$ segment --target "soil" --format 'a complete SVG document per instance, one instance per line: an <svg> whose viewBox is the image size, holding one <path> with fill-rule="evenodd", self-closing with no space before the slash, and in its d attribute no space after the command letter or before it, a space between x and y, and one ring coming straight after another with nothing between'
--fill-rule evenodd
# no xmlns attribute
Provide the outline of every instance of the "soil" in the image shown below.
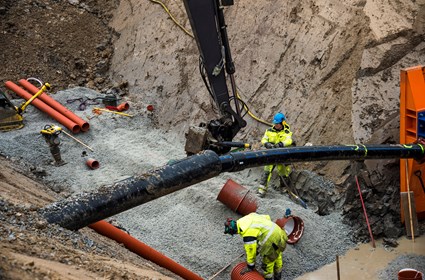
<svg viewBox="0 0 425 280"><path fill-rule="evenodd" d="M215 117L215 110L198 72L198 54L195 41L173 22L161 6L153 1L111 0L5 0L0 3L0 57L3 63L0 72L2 82L34 77L51 84L61 102L65 104L70 97L94 97L113 92L130 103L130 113L137 117L131 120L92 112L90 107L85 111L78 111L78 103L69 104L70 109L92 122L90 133L78 135L80 139L94 147L96 152L90 152L74 141L61 135L63 157L67 164L61 167L53 167L46 145L39 135L40 127L52 121L30 106L25 113L25 129L1 134L0 146L0 248L1 254L0 279L180 279L176 275L131 253L122 246L85 228L74 232L49 223L39 216L39 209L56 201L87 191L95 191L101 186L163 165L172 160L184 157L182 145L188 126ZM425 63L424 23L425 7L424 2L398 1L388 5L379 1L300 1L276 6L266 1L238 1L225 11L232 50L236 64L238 89L254 115L263 120L269 120L276 111L285 111L298 144L398 143L398 78L400 69ZM240 239L224 240L217 223L232 212L221 204L211 204L228 176L220 176L197 186L114 217L117 221L138 238L161 250L207 278L241 253ZM301 208L282 194L272 191L260 209L277 218L288 205L306 219L309 230L300 246L288 250L285 279L291 279L332 262L335 249L341 254L355 245L337 213L316 217L314 211ZM327 187L330 180L338 191L345 188L352 178L350 162L336 162L296 164L298 170L310 173ZM363 168L366 179L378 172L381 176L369 188L380 186L397 189L399 177L394 175L394 162L377 161ZM249 118L247 127L240 132L236 139L256 144L267 126ZM191 32L182 2L164 1L175 18ZM254 169L232 177L255 191L261 169ZM101 168L94 173L82 164L89 154L100 160ZM321 236L311 229L327 231L342 233L343 238ZM215 238L198 240L197 234L206 229ZM189 222L195 232L188 232L179 225ZM148 112L145 105L154 105L154 112ZM227 279L228 269L217 279ZM311 260L304 264L292 259ZM409 254L407 264L415 263ZM9 96L16 102L14 94L8 91Z"/></svg>
<svg viewBox="0 0 425 280"><path fill-rule="evenodd" d="M0 3L0 56L2 63L0 78L2 82L9 80L16 83L20 79L34 77L51 84L55 91L77 86L84 86L105 93L109 91L123 95L127 92L125 83L113 83L108 74L113 49L112 40L115 32L108 24L119 1L35 1L29 0L15 1L5 0ZM78 234L47 224L37 214L36 209L58 199L58 195L36 178L29 178L22 174L22 166L16 166L7 159L1 156L0 183L1 187L0 212L0 246L1 256L0 279L174 279L178 278L170 272L133 254L122 246L87 229ZM9 97L13 98L14 94L9 91Z"/></svg>
<svg viewBox="0 0 425 280"><path fill-rule="evenodd" d="M0 78L3 81L9 80L16 83L20 79L34 77L51 84L54 91L65 89L69 87L84 86L104 92L115 88L108 75L110 60L113 54L113 47L112 42L114 35L114 30L108 26L118 2L114 0L98 1L19 1L4 0L0 5L1 29L0 40L2 67Z"/></svg>
<svg viewBox="0 0 425 280"><path fill-rule="evenodd" d="M2 261L0 267L0 279L97 279L101 278L106 279L176 279L176 276L160 267L143 259L132 253L119 244L86 228L76 233L48 223L37 214L37 209L57 199L58 195L44 185L37 182L36 177L30 178L22 173L22 166L16 166L6 159L1 157L0 185L1 189L0 210L0 218L1 222L0 231L1 240L0 245Z"/></svg>

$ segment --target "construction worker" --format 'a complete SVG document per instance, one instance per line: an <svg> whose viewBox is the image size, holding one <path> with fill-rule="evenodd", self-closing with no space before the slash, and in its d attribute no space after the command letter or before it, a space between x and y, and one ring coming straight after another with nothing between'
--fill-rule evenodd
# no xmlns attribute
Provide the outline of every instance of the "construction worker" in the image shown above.
<svg viewBox="0 0 425 280"><path fill-rule="evenodd" d="M285 249L288 238L285 231L280 228L276 223L272 222L269 215L262 215L255 213L251 213L235 221L235 220L228 218L225 223L225 234L239 234L243 239L247 265L240 273L242 275L255 269L255 264L257 255L257 251L262 257L262 265L263 275L265 279L281 280L281 277L283 264L282 259L282 253Z"/></svg>
<svg viewBox="0 0 425 280"><path fill-rule="evenodd" d="M289 146L293 144L292 133L289 126L286 122L286 118L283 113L279 112L274 117L272 122L273 126L267 129L264 135L261 140L262 145L267 149L276 148L280 148ZM291 168L289 165L285 166L284 164L278 164L276 165L268 165L264 167L264 171L260 180L260 185L257 191L258 196L263 197L265 196L267 191L269 182L271 178L273 169L277 169L281 185L289 184L289 176L291 172Z"/></svg>

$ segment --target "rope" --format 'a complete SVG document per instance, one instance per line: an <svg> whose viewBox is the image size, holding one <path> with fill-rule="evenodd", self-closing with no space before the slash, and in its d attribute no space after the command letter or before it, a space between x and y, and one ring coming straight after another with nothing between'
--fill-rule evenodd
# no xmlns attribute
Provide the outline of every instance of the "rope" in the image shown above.
<svg viewBox="0 0 425 280"><path fill-rule="evenodd" d="M150 0L150 1L158 4L162 6L163 8L168 14L175 24L179 27L188 35L193 38L194 38L194 35L192 34L184 27L179 23L177 21L171 13L165 4L158 0Z"/></svg>

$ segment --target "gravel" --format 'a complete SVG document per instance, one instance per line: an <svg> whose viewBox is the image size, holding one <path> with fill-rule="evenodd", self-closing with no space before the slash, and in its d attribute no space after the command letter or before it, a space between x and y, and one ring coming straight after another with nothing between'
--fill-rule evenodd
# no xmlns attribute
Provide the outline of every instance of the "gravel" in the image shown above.
<svg viewBox="0 0 425 280"><path fill-rule="evenodd" d="M73 135L86 144L93 148L93 152L62 133L60 137L62 158L67 164L57 167L52 164L52 157L40 131L44 126L55 122L45 114L30 106L24 114L26 125L23 129L0 134L0 153L18 163L30 166L34 174L54 190L65 196L70 194L93 191L100 187L166 164L171 160L185 158L183 141L175 134L155 129L156 117L155 112L148 112L143 105L130 103L129 113L133 118L125 117L105 112L98 116L91 111L92 106L88 106L85 111L77 111L78 103L65 104L67 99L100 97L98 92L85 88L74 88L56 93L53 97L80 116L88 120L91 126L90 131ZM228 178L255 192L262 168L254 168L235 173L227 173L197 184L126 211L110 218L128 231L133 236L203 277L207 279L226 266L230 266L213 279L228 279L233 265L245 260L239 256L244 253L242 239L238 236L231 236L223 234L223 222L228 217L238 218L242 217L217 200L217 196ZM283 279L291 279L335 261L336 255L342 255L349 249L356 246L349 238L350 229L342 223L340 213L332 213L326 216L319 216L310 209L305 209L291 201L287 196L271 189L264 199L259 199L257 212L270 215L273 221L283 217L286 209L290 208L293 215L300 217L305 225L304 235L296 245L288 245L284 255ZM84 162L89 158L94 158L100 162L100 169L90 170Z"/></svg>
<svg viewBox="0 0 425 280"><path fill-rule="evenodd" d="M388 265L384 270L380 271L379 275L380 279L396 280L399 279L397 276L400 270L405 269L417 270L421 272L425 271L425 256L415 255L400 255L395 260L391 261Z"/></svg>

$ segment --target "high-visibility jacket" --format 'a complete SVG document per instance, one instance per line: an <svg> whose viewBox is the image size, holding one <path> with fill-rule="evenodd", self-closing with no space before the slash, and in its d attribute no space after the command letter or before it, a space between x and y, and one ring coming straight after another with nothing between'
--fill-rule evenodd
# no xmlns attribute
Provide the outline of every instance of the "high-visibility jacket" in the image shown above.
<svg viewBox="0 0 425 280"><path fill-rule="evenodd" d="M248 266L254 266L257 253L257 247L258 245L260 255L266 256L271 260L276 259L280 253L284 251L286 247L286 242L288 238L284 230L281 229L276 223L272 222L269 215L262 215L255 213L251 213L237 220L238 233L243 237L244 247L246 252L247 262Z"/></svg>
<svg viewBox="0 0 425 280"><path fill-rule="evenodd" d="M261 142L263 145L267 142L269 142L273 144L277 144L281 142L282 142L285 147L290 146L292 143L292 133L290 129L290 127L286 122L284 123L283 124L283 129L279 131L272 127L266 130L265 134L261 140Z"/></svg>

